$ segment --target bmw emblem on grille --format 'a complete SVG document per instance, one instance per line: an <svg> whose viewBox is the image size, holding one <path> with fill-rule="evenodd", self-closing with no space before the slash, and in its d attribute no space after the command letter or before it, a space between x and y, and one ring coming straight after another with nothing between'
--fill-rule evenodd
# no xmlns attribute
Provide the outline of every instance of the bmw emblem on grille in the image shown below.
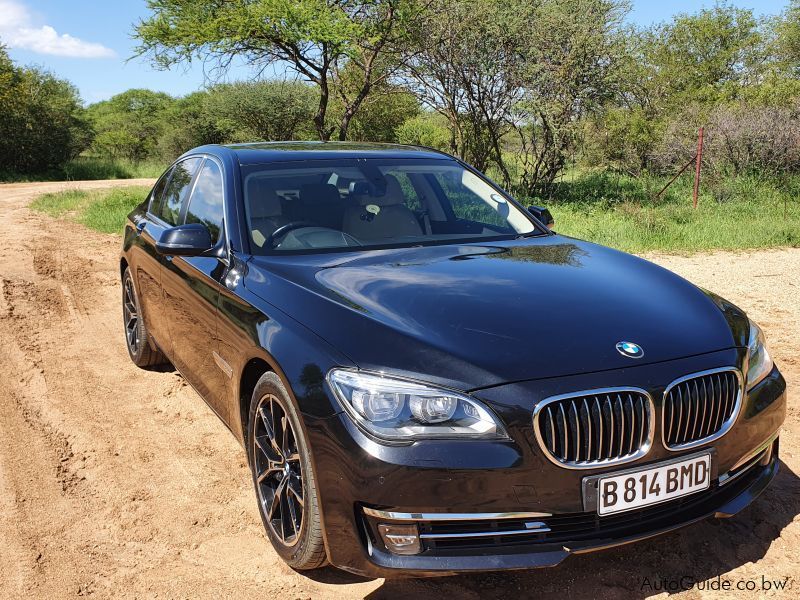
<svg viewBox="0 0 800 600"><path fill-rule="evenodd" d="M616 344L616 348L620 354L627 357L637 359L643 357L644 351L642 347L635 343L626 341L621 341Z"/></svg>

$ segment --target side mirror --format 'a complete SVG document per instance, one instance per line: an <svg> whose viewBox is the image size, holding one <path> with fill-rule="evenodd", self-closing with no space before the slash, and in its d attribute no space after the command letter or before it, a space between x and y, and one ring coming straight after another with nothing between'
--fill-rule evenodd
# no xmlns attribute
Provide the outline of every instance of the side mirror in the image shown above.
<svg viewBox="0 0 800 600"><path fill-rule="evenodd" d="M164 230L156 242L155 247L159 254L181 256L197 256L206 252L213 247L210 231L205 225L197 223L191 223L172 227Z"/></svg>
<svg viewBox="0 0 800 600"><path fill-rule="evenodd" d="M551 230L554 226L554 219L551 213L546 207L532 205L527 207L528 212L545 225Z"/></svg>

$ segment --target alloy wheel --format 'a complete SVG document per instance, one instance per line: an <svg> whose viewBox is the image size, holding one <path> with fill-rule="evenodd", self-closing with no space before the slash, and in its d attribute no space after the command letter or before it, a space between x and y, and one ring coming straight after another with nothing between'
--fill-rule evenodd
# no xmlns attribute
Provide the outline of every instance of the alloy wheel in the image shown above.
<svg viewBox="0 0 800 600"><path fill-rule="evenodd" d="M256 485L263 514L274 536L286 546L293 546L300 540L304 519L304 496L302 466L294 431L285 409L276 396L266 395L260 399L255 416L255 421L253 433Z"/></svg>
<svg viewBox="0 0 800 600"><path fill-rule="evenodd" d="M124 290L123 313L126 337L128 346L132 354L138 353L140 343L139 332L138 311L136 297L131 278L126 276L124 283Z"/></svg>

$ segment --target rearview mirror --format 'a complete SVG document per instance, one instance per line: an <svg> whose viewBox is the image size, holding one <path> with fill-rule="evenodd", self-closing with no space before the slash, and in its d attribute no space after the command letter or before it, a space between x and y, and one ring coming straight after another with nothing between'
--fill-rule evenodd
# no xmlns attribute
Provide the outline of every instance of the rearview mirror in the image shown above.
<svg viewBox="0 0 800 600"><path fill-rule="evenodd" d="M551 213L547 208L539 206L532 205L527 207L528 212L531 214L550 229L552 229L554 225L554 219Z"/></svg>
<svg viewBox="0 0 800 600"><path fill-rule="evenodd" d="M205 225L197 223L191 223L172 227L164 230L155 244L156 249L160 254L180 256L196 256L204 253L213 247L210 231Z"/></svg>

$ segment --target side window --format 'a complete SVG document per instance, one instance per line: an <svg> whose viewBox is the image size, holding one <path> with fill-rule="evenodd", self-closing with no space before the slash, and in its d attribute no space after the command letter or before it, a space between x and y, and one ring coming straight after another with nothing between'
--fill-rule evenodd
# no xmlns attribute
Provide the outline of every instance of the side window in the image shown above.
<svg viewBox="0 0 800 600"><path fill-rule="evenodd" d="M187 198L192 178L202 159L200 158L188 158L178 163L174 168L163 198L159 213L153 213L158 215L162 220L171 225L177 225L180 220L181 209L183 204Z"/></svg>
<svg viewBox="0 0 800 600"><path fill-rule="evenodd" d="M173 169L169 168L161 177L154 187L151 193L148 211L152 214L156 215L160 215L161 207L164 191Z"/></svg>
<svg viewBox="0 0 800 600"><path fill-rule="evenodd" d="M190 198L186 218L186 223L200 223L206 225L211 233L212 240L216 244L220 236L223 220L223 185L222 174L218 165L213 160L207 159L204 164L199 174Z"/></svg>
<svg viewBox="0 0 800 600"><path fill-rule="evenodd" d="M385 174L394 176L400 184L405 200L406 205L410 210L421 212L423 209L422 204L416 191L407 173L400 171L387 170Z"/></svg>
<svg viewBox="0 0 800 600"><path fill-rule="evenodd" d="M435 177L450 204L454 214L458 219L476 222L486 225L497 227L505 230L509 228L506 218L497 212L476 194L461 183L446 175L436 172Z"/></svg>

